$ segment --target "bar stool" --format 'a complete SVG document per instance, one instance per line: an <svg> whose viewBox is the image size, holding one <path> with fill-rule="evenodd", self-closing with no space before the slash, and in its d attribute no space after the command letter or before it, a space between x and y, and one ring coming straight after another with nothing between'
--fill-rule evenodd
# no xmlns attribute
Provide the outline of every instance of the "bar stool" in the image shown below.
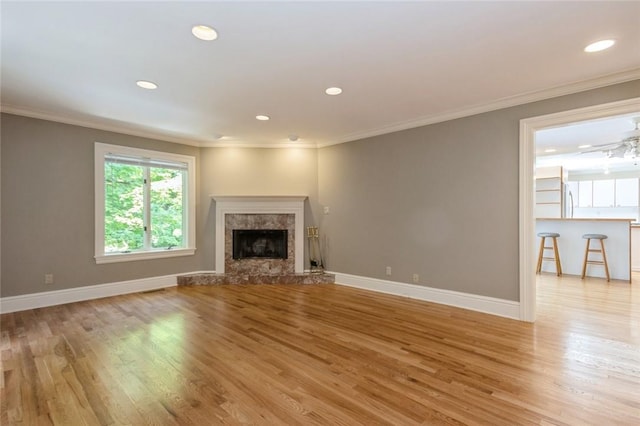
<svg viewBox="0 0 640 426"><path fill-rule="evenodd" d="M557 276L562 276L562 269L558 251L557 238L561 235L558 233L542 232L537 234L541 239L538 259L536 273L537 274L541 272L542 264L543 260L555 261L556 268L556 272ZM553 257L544 257L544 250L550 250L553 249ZM552 238L553 242L553 246L545 246L545 242L546 238Z"/></svg>
<svg viewBox="0 0 640 426"><path fill-rule="evenodd" d="M603 265L605 269L606 278L609 283L610 277L604 244L603 240L608 238L608 236L603 234L585 234L581 237L588 240L587 241L581 279L585 279L587 264ZM602 260L589 260L589 253L591 252L601 253L602 257ZM600 249L590 249L590 240L595 239L600 241Z"/></svg>

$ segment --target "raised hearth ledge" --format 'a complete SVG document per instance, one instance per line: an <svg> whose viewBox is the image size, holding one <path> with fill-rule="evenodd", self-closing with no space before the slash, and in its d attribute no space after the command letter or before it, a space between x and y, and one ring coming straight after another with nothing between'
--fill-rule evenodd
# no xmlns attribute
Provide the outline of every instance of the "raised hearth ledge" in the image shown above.
<svg viewBox="0 0 640 426"><path fill-rule="evenodd" d="M301 275L304 271L304 202L308 197L304 195L279 195L269 196L265 195L253 196L233 196L211 195L211 197L216 203L215 270L221 274L225 273L225 214L294 214L295 220L295 235L294 239L295 245L294 272Z"/></svg>
<svg viewBox="0 0 640 426"><path fill-rule="evenodd" d="M326 273L320 274L303 273L299 274L267 275L226 274L206 273L193 274L177 276L177 286L196 285L210 285L233 284L330 284L335 283L335 275Z"/></svg>

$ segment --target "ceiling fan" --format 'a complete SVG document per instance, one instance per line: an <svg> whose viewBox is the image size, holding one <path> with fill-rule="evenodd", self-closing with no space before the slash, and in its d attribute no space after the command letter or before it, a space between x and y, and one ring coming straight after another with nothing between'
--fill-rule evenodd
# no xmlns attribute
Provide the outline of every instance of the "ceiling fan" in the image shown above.
<svg viewBox="0 0 640 426"><path fill-rule="evenodd" d="M622 138L619 142L593 146L590 150L581 152L583 153L604 152L608 158L640 158L640 117L635 117L631 120L635 125L635 129L622 134Z"/></svg>

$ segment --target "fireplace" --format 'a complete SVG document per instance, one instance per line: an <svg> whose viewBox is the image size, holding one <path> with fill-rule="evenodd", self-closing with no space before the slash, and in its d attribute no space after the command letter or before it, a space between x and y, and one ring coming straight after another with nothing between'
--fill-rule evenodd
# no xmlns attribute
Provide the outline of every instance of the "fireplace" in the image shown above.
<svg viewBox="0 0 640 426"><path fill-rule="evenodd" d="M233 256L234 260L259 258L264 259L288 259L288 229L234 229L232 234Z"/></svg>
<svg viewBox="0 0 640 426"><path fill-rule="evenodd" d="M330 274L312 274L304 273L303 265L304 255L304 201L307 196L288 196L211 196L216 203L215 244L215 273L197 273L178 277L178 285L207 284L310 284L335 283L335 276ZM277 231L286 242L285 255L279 258L261 257L271 249L267 249L268 242L259 241L263 236L254 236L249 239L260 246L264 244L263 248L256 246L246 257L239 259L234 258L234 235L239 231Z"/></svg>
<svg viewBox="0 0 640 426"><path fill-rule="evenodd" d="M299 274L304 272L304 201L307 196L212 196L216 203L215 262L215 271L220 274L258 276ZM239 258L238 253L234 253L234 234L236 230L250 230L287 231L282 238L286 240L285 255L277 258L264 257L255 251L244 258Z"/></svg>

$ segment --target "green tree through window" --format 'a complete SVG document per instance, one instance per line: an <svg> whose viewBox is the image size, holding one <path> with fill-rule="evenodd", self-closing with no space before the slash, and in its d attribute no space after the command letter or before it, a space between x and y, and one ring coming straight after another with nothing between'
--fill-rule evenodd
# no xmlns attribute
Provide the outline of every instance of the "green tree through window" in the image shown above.
<svg viewBox="0 0 640 426"><path fill-rule="evenodd" d="M104 247L105 253L122 253L153 249L166 249L181 248L185 246L184 231L184 214L185 210L183 193L186 172L178 167L155 167L151 165L131 164L137 162L142 163L146 161L120 158L108 158L105 162L105 200Z"/></svg>
<svg viewBox="0 0 640 426"><path fill-rule="evenodd" d="M144 171L142 167L110 162L105 162L105 253L141 250L144 246L144 213L143 209L144 181Z"/></svg>
<svg viewBox="0 0 640 426"><path fill-rule="evenodd" d="M179 170L158 168L150 168L151 184L151 243L153 248L162 248L183 247L183 184L184 172Z"/></svg>

